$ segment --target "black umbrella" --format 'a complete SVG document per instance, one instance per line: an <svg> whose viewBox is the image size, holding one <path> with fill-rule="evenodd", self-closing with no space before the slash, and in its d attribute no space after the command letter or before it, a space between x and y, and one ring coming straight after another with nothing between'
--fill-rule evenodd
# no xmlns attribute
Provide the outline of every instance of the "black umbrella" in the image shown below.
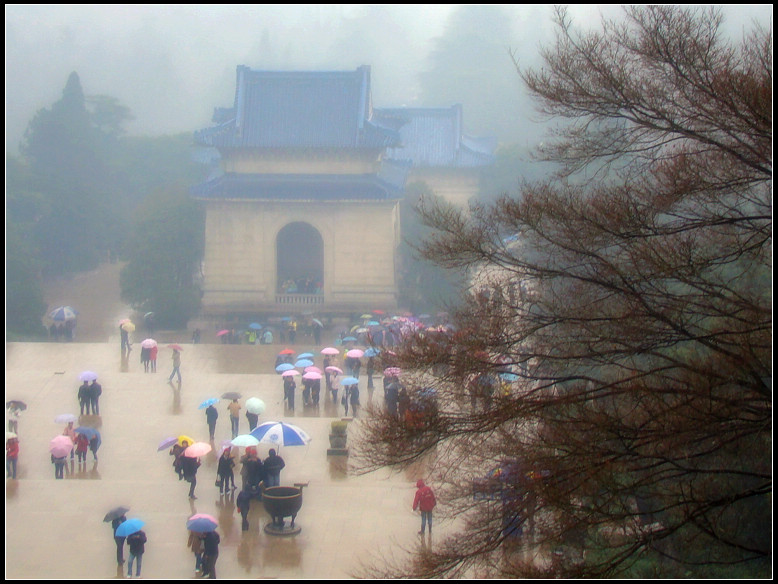
<svg viewBox="0 0 778 584"><path fill-rule="evenodd" d="M129 508L124 506L120 506L114 508L107 513L104 518L104 522L109 522L124 515L125 513L129 511Z"/></svg>
<svg viewBox="0 0 778 584"><path fill-rule="evenodd" d="M220 397L223 399L231 399L229 400L235 399L239 399L241 398L241 394L236 392L226 392Z"/></svg>
<svg viewBox="0 0 778 584"><path fill-rule="evenodd" d="M19 400L12 400L7 402L6 403L6 407L11 409L15 409L23 411L27 409L27 404Z"/></svg>

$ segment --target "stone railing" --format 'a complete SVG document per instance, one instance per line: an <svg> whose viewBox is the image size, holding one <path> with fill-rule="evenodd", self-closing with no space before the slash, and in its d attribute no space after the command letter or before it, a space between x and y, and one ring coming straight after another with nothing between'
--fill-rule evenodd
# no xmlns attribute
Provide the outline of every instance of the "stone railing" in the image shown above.
<svg viewBox="0 0 778 584"><path fill-rule="evenodd" d="M276 304L291 305L296 306L319 305L324 304L324 294L300 294L296 293L290 294L277 293L275 297Z"/></svg>

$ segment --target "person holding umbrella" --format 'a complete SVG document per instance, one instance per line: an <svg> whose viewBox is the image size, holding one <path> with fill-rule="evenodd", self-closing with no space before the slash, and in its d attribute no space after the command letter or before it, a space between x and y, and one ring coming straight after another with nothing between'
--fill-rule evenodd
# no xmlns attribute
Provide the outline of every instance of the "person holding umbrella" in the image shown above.
<svg viewBox="0 0 778 584"><path fill-rule="evenodd" d="M94 378L91 383L89 387L89 397L93 415L99 415L99 399L102 393L102 386L98 383L97 378Z"/></svg>
<svg viewBox="0 0 778 584"><path fill-rule="evenodd" d="M68 436L75 445L76 438L76 434L73 421L69 421L63 431L63 435ZM70 451L70 458L73 459L75 452L75 448Z"/></svg>
<svg viewBox="0 0 778 584"><path fill-rule="evenodd" d="M192 530L189 530L189 535L187 545L195 555L195 575L202 575L203 555L204 533L196 532Z"/></svg>
<svg viewBox="0 0 778 584"><path fill-rule="evenodd" d="M140 529L127 536L126 540L129 548L128 577L132 578L132 567L134 562L137 558L136 578L140 577L141 572L142 556L145 551L145 544L147 541L147 537L145 533L142 529Z"/></svg>
<svg viewBox="0 0 778 584"><path fill-rule="evenodd" d="M76 435L75 445L75 449L79 464L79 465L86 462L87 453L89 446L89 439L85 433L79 432Z"/></svg>
<svg viewBox="0 0 778 584"><path fill-rule="evenodd" d="M210 403L207 407L205 411L206 418L209 431L210 440L213 441L215 436L215 430L216 422L218 418L218 412L214 405Z"/></svg>
<svg viewBox="0 0 778 584"><path fill-rule="evenodd" d="M108 513L104 519L104 521L110 520L116 547L116 555L117 563L120 567L125 562L124 557L124 546L126 537L124 536L117 535L117 530L121 524L127 520L125 508L121 507L115 509Z"/></svg>
<svg viewBox="0 0 778 584"><path fill-rule="evenodd" d="M230 417L232 436L233 439L237 437L239 433L239 412L242 407L238 402L237 398L233 398L231 402L228 406Z"/></svg>
<svg viewBox="0 0 778 584"><path fill-rule="evenodd" d="M231 449L229 446L224 448L218 462L217 473L220 483L220 493L226 495L227 495L230 489L235 490L234 472L233 469L235 462L231 454Z"/></svg>
<svg viewBox="0 0 778 584"><path fill-rule="evenodd" d="M85 379L82 384L79 388L77 394L80 407L80 415L90 415L91 408L91 404L89 396L89 382Z"/></svg>
<svg viewBox="0 0 778 584"><path fill-rule="evenodd" d="M201 464L200 460L196 457L188 456L185 454L181 456L181 467L184 480L190 483L189 498L194 500L198 498L195 495L195 488L197 483L196 479L197 471Z"/></svg>
<svg viewBox="0 0 778 584"><path fill-rule="evenodd" d="M216 579L216 572L215 568L219 553L220 536L214 529L214 531L205 532L203 544L203 577L208 577L212 579Z"/></svg>

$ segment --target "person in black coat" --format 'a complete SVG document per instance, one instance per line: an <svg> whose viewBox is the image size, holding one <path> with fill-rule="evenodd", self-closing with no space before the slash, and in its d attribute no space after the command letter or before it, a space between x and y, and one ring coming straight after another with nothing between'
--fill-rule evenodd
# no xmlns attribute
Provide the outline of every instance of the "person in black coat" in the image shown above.
<svg viewBox="0 0 778 584"><path fill-rule="evenodd" d="M231 490L229 489L235 490L234 472L233 469L235 462L231 455L231 448L225 448L219 459L217 467L217 472L220 482L220 492L225 495Z"/></svg>
<svg viewBox="0 0 778 584"><path fill-rule="evenodd" d="M258 423L259 415L251 412L247 410L245 414L249 425L249 432L255 429Z"/></svg>
<svg viewBox="0 0 778 584"><path fill-rule="evenodd" d="M207 422L209 428L209 432L210 440L212 441L214 440L216 423L218 416L218 411L213 405L209 405L206 409L205 413Z"/></svg>
<svg viewBox="0 0 778 584"><path fill-rule="evenodd" d="M236 506L242 517L242 531L248 531L249 527L248 516L250 510L251 500L254 496L249 490L242 490L238 495L236 499Z"/></svg>
<svg viewBox="0 0 778 584"><path fill-rule="evenodd" d="M190 499L197 499L194 493L197 482L196 479L197 470L201 464L198 458L181 455L181 466L184 480L190 483L189 496Z"/></svg>
<svg viewBox="0 0 778 584"><path fill-rule="evenodd" d="M125 540L125 536L117 536L116 531L119 526L120 525L127 520L126 515L122 515L121 517L114 518L111 523L112 528L114 533L114 538L116 545L117 550L116 555L118 565L122 565L125 562L123 553Z"/></svg>
<svg viewBox="0 0 778 584"><path fill-rule="evenodd" d="M137 558L136 577L140 577L141 573L142 556L145 551L145 544L147 540L146 534L141 529L127 536L127 543L129 547L128 578L132 576L132 569L133 563Z"/></svg>
<svg viewBox="0 0 778 584"><path fill-rule="evenodd" d="M97 379L93 379L89 388L89 394L90 402L92 410L92 414L99 415L99 399L102 393L102 389L101 385L97 381Z"/></svg>
<svg viewBox="0 0 778 584"><path fill-rule="evenodd" d="M219 552L220 535L215 531L205 533L203 544L203 577L216 578L216 572L215 567Z"/></svg>
<svg viewBox="0 0 778 584"><path fill-rule="evenodd" d="M84 383L79 387L78 392L78 399L80 406L80 415L89 415L91 410L90 390L88 381L84 381Z"/></svg>
<svg viewBox="0 0 778 584"><path fill-rule="evenodd" d="M277 455L275 449L269 449L269 456L264 461L265 483L265 487L280 486L280 472L285 466L285 462L281 457Z"/></svg>
<svg viewBox="0 0 778 584"><path fill-rule="evenodd" d="M287 377L284 377L283 388L284 386L284 398L286 401L286 405L289 410L294 410L295 393L296 387L296 383L291 375Z"/></svg>

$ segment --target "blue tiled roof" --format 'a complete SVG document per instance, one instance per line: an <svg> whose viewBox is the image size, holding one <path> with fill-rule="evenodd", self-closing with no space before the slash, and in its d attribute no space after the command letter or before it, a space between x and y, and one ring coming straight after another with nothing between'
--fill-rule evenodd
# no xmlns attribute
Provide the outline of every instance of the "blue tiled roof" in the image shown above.
<svg viewBox="0 0 778 584"><path fill-rule="evenodd" d="M353 175L307 175L226 173L219 177L194 187L190 190L194 197L208 199L250 199L338 201L347 200L393 200L402 198L405 179L405 175L382 176L373 174ZM400 185L395 181L401 180Z"/></svg>
<svg viewBox="0 0 778 584"><path fill-rule="evenodd" d="M214 115L215 126L195 132L195 140L201 144L223 148L367 148L381 149L399 144L399 134L391 128L376 123L371 119L370 66L363 66L353 71L317 72L254 71L245 66L238 66L235 100L233 108L216 108Z"/></svg>
<svg viewBox="0 0 778 584"><path fill-rule="evenodd" d="M462 129L462 106L458 104L448 108L376 108L374 112L375 122L399 129L402 145L387 149L386 156L393 159L412 159L414 168L439 167L477 167L493 164L495 160L494 152L497 142L492 138L478 138L464 135Z"/></svg>

